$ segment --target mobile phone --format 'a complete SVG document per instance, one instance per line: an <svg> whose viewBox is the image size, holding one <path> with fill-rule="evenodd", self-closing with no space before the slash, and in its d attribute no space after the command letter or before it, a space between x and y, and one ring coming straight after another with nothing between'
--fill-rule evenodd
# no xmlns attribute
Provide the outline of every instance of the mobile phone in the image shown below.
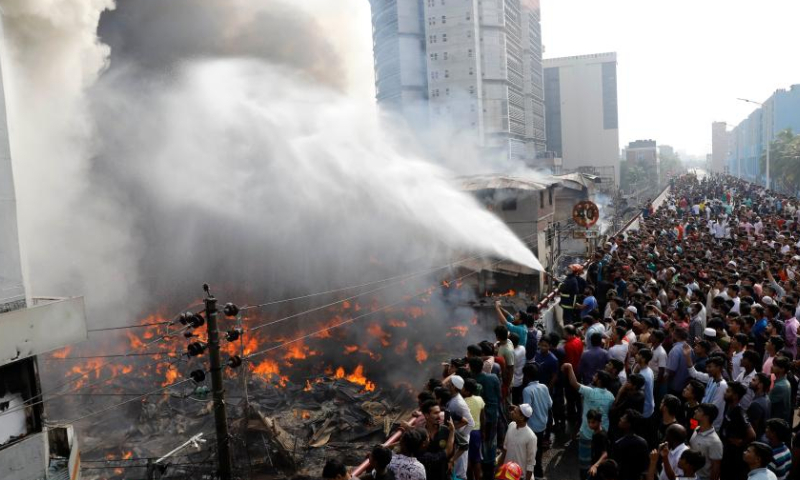
<svg viewBox="0 0 800 480"><path fill-rule="evenodd" d="M450 421L451 417L451 415L449 411L444 411L444 422L447 423Z"/></svg>

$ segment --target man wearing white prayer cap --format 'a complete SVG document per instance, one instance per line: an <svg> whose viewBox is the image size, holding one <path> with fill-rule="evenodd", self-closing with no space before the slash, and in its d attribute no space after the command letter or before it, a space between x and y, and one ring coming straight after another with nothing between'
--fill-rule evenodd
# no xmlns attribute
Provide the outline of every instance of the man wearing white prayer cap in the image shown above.
<svg viewBox="0 0 800 480"><path fill-rule="evenodd" d="M533 431L527 426L527 420L533 413L532 407L528 403L511 407L511 417L512 421L509 425L498 466L510 461L514 462L521 466L525 472L525 479L529 480L533 477L534 468L536 464L537 438Z"/></svg>

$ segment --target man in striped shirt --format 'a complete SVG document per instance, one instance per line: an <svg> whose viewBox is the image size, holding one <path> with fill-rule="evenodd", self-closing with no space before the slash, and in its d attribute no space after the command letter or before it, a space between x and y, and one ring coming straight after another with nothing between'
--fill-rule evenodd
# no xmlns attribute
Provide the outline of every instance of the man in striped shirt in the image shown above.
<svg viewBox="0 0 800 480"><path fill-rule="evenodd" d="M774 418L767 421L765 434L767 441L773 452L773 459L768 466L768 469L774 473L778 480L785 480L788 476L790 472L792 464L792 456L787 444L790 440L791 436L791 429L786 421L782 419Z"/></svg>

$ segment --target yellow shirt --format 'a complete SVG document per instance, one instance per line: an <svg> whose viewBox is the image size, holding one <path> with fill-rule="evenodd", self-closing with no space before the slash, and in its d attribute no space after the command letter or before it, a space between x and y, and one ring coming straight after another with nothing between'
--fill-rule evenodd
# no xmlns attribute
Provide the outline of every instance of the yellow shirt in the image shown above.
<svg viewBox="0 0 800 480"><path fill-rule="evenodd" d="M470 413L474 421L475 425L473 430L480 430L480 414L486 404L480 396L474 395L470 397L465 397L464 399L470 411Z"/></svg>

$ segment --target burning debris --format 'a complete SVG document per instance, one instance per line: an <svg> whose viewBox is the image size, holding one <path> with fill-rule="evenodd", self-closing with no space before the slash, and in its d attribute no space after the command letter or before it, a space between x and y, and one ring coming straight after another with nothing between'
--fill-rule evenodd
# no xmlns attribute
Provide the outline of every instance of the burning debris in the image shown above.
<svg viewBox="0 0 800 480"><path fill-rule="evenodd" d="M257 471L287 474L318 466L332 455L344 456L357 464L374 444L381 442L398 422L406 418L414 404L411 385L437 375L441 361L450 357L449 339L457 339L460 344L489 330L496 320L479 321L480 310L465 305L471 299L478 305L487 297L478 297L461 282L446 282L401 307L382 308L380 299L340 302L317 312L316 320L286 323L275 329L259 328L266 323L279 322L282 315L295 316L302 306L294 305L294 311L264 312L252 308L220 321L227 332L221 346L223 357L245 359L238 368L225 368L226 403L235 455L244 455L237 463ZM170 319L162 315L141 320L145 326L99 336L92 343L53 353L45 364L45 384L55 384L67 371L69 381L64 401L50 407L52 418L73 419L80 412L99 411L127 398L136 400L76 425L81 432L86 460L115 459L101 465L114 467L143 458L154 458L174 448L175 441L203 431L213 432L213 407L208 380L181 382L204 364L205 358L182 351L189 342L202 354L208 341L206 327L200 320L183 327L168 324ZM330 328L364 313L372 314L355 328ZM86 478L123 478L114 470L88 471ZM191 462L207 461L209 448L191 455ZM172 472L183 472L181 462L188 463L187 458L170 461ZM427 334L441 329L443 321L451 324L444 327L448 336ZM160 386L164 391L135 398ZM402 365L416 365L412 372L399 370ZM124 355L107 354L124 350Z"/></svg>

